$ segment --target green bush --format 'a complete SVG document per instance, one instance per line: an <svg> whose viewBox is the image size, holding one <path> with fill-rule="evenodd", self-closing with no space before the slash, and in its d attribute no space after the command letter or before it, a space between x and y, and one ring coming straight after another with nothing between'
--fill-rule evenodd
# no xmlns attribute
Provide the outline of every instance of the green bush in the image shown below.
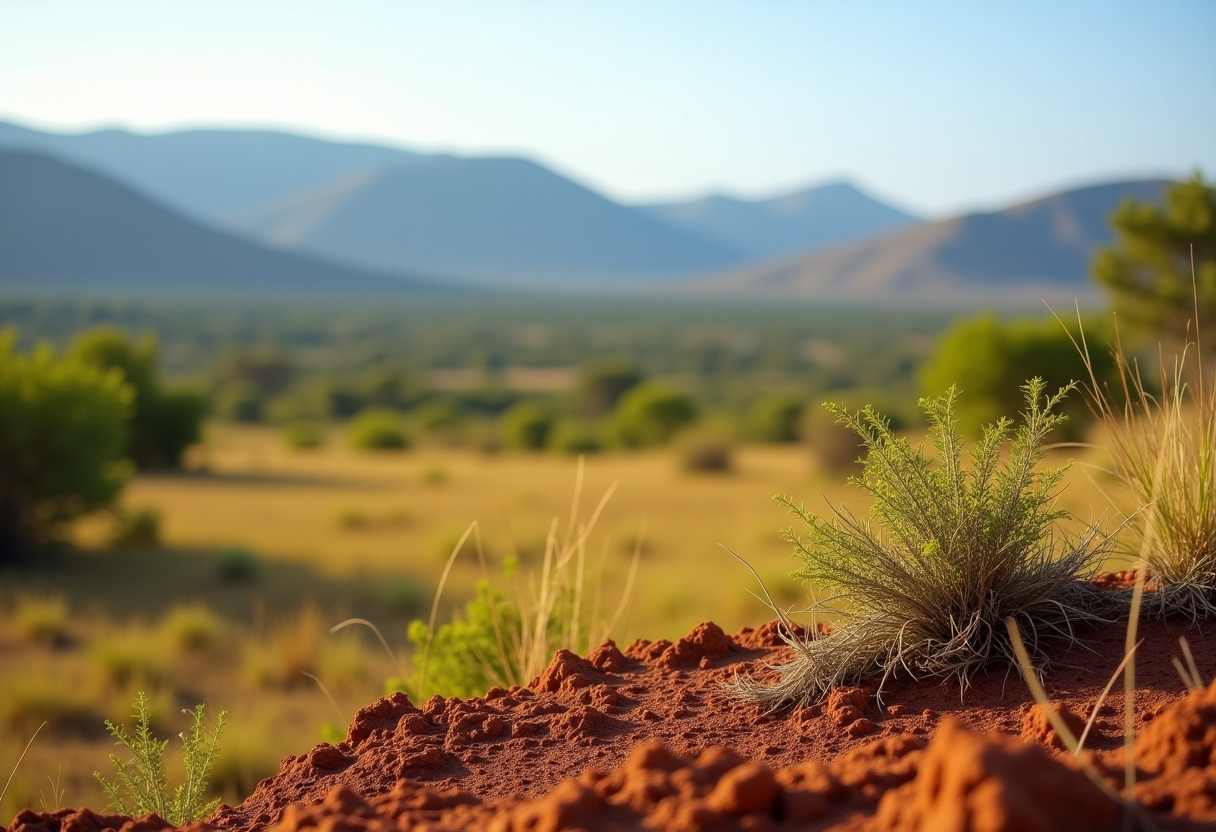
<svg viewBox="0 0 1216 832"><path fill-rule="evenodd" d="M603 431L595 425L579 421L561 420L554 426L549 439L549 448L562 453L575 454L597 453L604 448Z"/></svg>
<svg viewBox="0 0 1216 832"><path fill-rule="evenodd" d="M695 421L697 414L696 407L691 397L684 393L652 383L645 383L630 389L620 400L613 417L613 432L618 441L626 447L644 447L666 444L679 429Z"/></svg>
<svg viewBox="0 0 1216 832"><path fill-rule="evenodd" d="M554 425L555 419L550 411L539 403L525 401L517 403L505 411L500 418L500 428L505 446L510 449L533 451L544 449Z"/></svg>
<svg viewBox="0 0 1216 832"><path fill-rule="evenodd" d="M54 537L68 522L81 515L107 507L117 498L131 471L124 457L128 439L127 421L133 394L118 370L103 371L72 359L57 357L49 347L42 347L27 355L15 352L15 333L0 331L0 461L0 562L14 558L20 550Z"/></svg>
<svg viewBox="0 0 1216 832"><path fill-rule="evenodd" d="M372 407L361 410L351 421L348 428L348 437L353 448L360 450L395 450L408 448L410 444L408 437L404 430L400 414L392 409Z"/></svg>
<svg viewBox="0 0 1216 832"><path fill-rule="evenodd" d="M253 551L243 547L231 547L223 550L218 554L215 564L216 577L223 583L242 583L255 580L260 574L262 570L262 561Z"/></svg>
<svg viewBox="0 0 1216 832"><path fill-rule="evenodd" d="M111 544L118 546L151 546L157 544L160 539L161 513L157 509L148 507L129 511L121 509L116 510L114 516L114 528L111 535Z"/></svg>
<svg viewBox="0 0 1216 832"><path fill-rule="evenodd" d="M756 400L748 411L747 421L750 434L759 441L773 443L788 443L798 441L800 434L799 429L805 408L805 403L802 397L789 393L770 393Z"/></svg>
<svg viewBox="0 0 1216 832"><path fill-rule="evenodd" d="M959 404L957 416L961 430L970 437L979 437L988 425L1017 414L1022 404L1018 386L1028 377L1039 377L1052 390L1089 377L1089 373L1067 330L1054 319L1003 322L990 314L957 322L943 335L933 356L920 370L921 393L930 396L955 385L966 394L966 400ZM1104 322L1086 323L1085 329L1091 346L1095 374L1099 382L1109 381L1115 364L1104 344L1112 340L1110 326ZM1060 438L1078 441L1092 420L1092 414L1084 401L1079 397L1065 405L1063 412L1069 417Z"/></svg>
<svg viewBox="0 0 1216 832"><path fill-rule="evenodd" d="M793 574L831 595L835 604L848 603L843 622L833 635L804 641L786 633L796 657L778 668L779 681L770 687L745 678L735 685L737 693L773 707L816 699L834 687L879 674L884 682L891 674L955 678L964 692L974 674L995 661L1017 666L1004 619L1011 617L1030 638L1030 655L1045 665L1043 643L1052 638L1075 642L1077 624L1097 619L1109 597L1086 580L1108 554L1109 541L1092 528L1081 540L1063 539L1055 527L1068 513L1055 507L1058 487L1065 469L1038 470L1045 436L1065 417L1055 412L1067 389L1045 398L1041 379L1026 384L1023 420L1010 441L1012 422L1004 419L988 428L965 465L954 388L935 400L921 400L930 421L930 438L937 452L932 458L892 433L886 422L870 408L854 414L837 408L836 416L861 436L867 451L864 474L849 480L875 499L868 519L837 509L831 519L818 518L786 497L780 501L808 526L806 532L785 531L803 566Z"/></svg>
<svg viewBox="0 0 1216 832"><path fill-rule="evenodd" d="M501 591L490 586L487 580L478 583L475 597L466 603L463 615L439 626L432 635L425 622L418 620L411 623L408 634L419 654L427 654L425 667L419 667L415 694L421 697L436 694L466 698L481 695L504 680L518 678L518 668L510 664L510 654L502 649L502 640L519 639L522 631L522 619L518 607L507 600Z"/></svg>
<svg viewBox="0 0 1216 832"><path fill-rule="evenodd" d="M138 467L145 468L180 468L185 449L200 440L202 423L208 408L206 397L197 391L187 390L166 391L159 380L157 343L153 336L147 334L133 344L123 331L113 327L101 327L83 332L74 340L69 355L82 363L103 370L118 369L133 392L128 454Z"/></svg>
<svg viewBox="0 0 1216 832"><path fill-rule="evenodd" d="M284 440L289 447L297 449L312 449L317 448L324 444L325 436L324 425L312 421L294 420L285 425L283 431Z"/></svg>

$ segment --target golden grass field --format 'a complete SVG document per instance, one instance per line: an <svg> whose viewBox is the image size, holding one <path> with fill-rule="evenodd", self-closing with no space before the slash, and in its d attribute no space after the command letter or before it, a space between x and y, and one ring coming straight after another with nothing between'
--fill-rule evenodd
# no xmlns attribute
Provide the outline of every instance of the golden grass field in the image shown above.
<svg viewBox="0 0 1216 832"><path fill-rule="evenodd" d="M73 532L76 548L37 564L3 573L0 605L0 787L38 723L49 720L17 770L0 810L6 820L21 806L105 805L91 771L113 774L106 759L112 745L100 722L126 719L139 689L152 691L161 734L174 735L189 721L177 711L201 701L231 713L220 763L228 802L238 801L288 753L303 753L322 738L322 724L344 725L356 709L374 699L407 656L405 629L412 618L426 618L446 561L461 534L476 520L490 577L501 584L504 558L518 556L516 580L526 582L539 566L551 522L566 531L577 481L578 460L560 455L495 454L436 447L372 454L349 451L337 431L320 450L289 450L271 428L210 425L204 446L193 450L188 473L137 476L122 497L127 509L154 508L162 515L159 545L146 548L111 548L107 518L87 518ZM771 496L790 493L812 507L844 504L861 514L868 502L839 475L822 472L802 445L738 448L730 474L689 474L669 450L595 455L586 460L576 522L586 522L607 490L616 486L587 542L589 583L598 584L606 619L623 594L639 533L642 537L637 578L614 638L623 644L635 638L675 637L708 618L730 631L772 616L748 590L757 588L750 571L718 545L726 545L751 562L781 605L804 605L808 595L787 573L796 565L777 533L789 520ZM1086 463L1073 469L1061 501L1082 522L1108 511L1107 526L1117 524L1124 498L1110 478L1089 472L1098 452L1072 449ZM468 598L482 571L474 546L464 547L440 602L441 623ZM222 582L215 575L223 552L237 546L257 554L262 571L250 582ZM66 605L64 630L53 643L32 637L24 620L55 597ZM327 628L349 616L367 617L381 626L400 655L392 661L364 629L328 634ZM211 621L210 635L190 645L182 606ZM300 670L316 674L335 701L331 702Z"/></svg>

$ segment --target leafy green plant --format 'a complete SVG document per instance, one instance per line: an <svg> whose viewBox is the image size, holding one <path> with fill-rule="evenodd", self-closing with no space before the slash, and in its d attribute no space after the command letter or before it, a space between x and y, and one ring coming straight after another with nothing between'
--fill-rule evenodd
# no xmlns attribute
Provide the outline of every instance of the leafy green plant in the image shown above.
<svg viewBox="0 0 1216 832"><path fill-rule="evenodd" d="M578 518L584 465L580 458L571 512L564 533L555 517L549 528L539 573L520 573L516 557L508 558L503 572L510 593L490 583L477 522L470 525L452 548L426 622L418 620L410 624L409 637L416 647L412 672L401 666L399 676L387 681L385 691L404 690L419 702L433 694L468 697L481 694L492 688L526 684L543 670L559 647L585 654L609 634L625 610L640 557L641 541L639 537L623 595L611 618L602 614L600 586L589 580L587 542L616 486L609 488L586 522ZM436 626L443 588L457 558L470 538L474 541L483 574L475 595L451 621ZM373 629L387 653L397 660L380 631L366 619L347 619L329 630L334 632L354 623Z"/></svg>
<svg viewBox="0 0 1216 832"><path fill-rule="evenodd" d="M847 601L836 632L824 638L799 639L786 632L796 658L777 668L781 679L771 688L744 677L733 688L744 697L775 707L815 699L833 687L879 673L884 681L896 671L914 676L955 677L964 693L972 676L994 661L1017 665L1004 620L1012 617L1029 636L1029 651L1040 665L1047 664L1041 643L1052 637L1075 642L1077 624L1098 618L1103 603L1101 591L1083 579L1101 563L1111 540L1092 527L1078 540L1057 534L1056 525L1067 513L1053 507L1056 491L1067 466L1039 471L1045 437L1064 417L1055 411L1070 386L1047 398L1042 380L1034 379L1024 386L1026 405L1021 423L1010 439L1013 422L1003 418L988 426L966 465L956 410L957 389L921 403L929 419L933 458L892 432L887 422L869 407L855 414L835 407L836 417L860 435L867 452L863 475L849 480L874 498L870 518L858 518L841 507L828 519L815 517L786 497L777 498L809 526L804 533L784 532L804 565L793 574L837 594L832 598Z"/></svg>
<svg viewBox="0 0 1216 832"><path fill-rule="evenodd" d="M133 758L125 763L114 753L109 758L117 772L117 780L110 781L99 772L93 772L111 802L109 809L131 816L139 816L154 812L172 824L178 826L208 815L218 806L218 798L205 803L205 794L210 773L218 752L218 742L228 713L221 710L209 735L204 726L204 705L200 704L192 711L192 726L180 735L186 782L177 786L170 798L165 756L168 740L158 740L152 734L150 724L150 704L146 695L140 691L135 706L136 730L130 735L125 727L106 720L106 728L118 743L133 754Z"/></svg>
<svg viewBox="0 0 1216 832"><path fill-rule="evenodd" d="M349 441L356 450L396 450L408 448L410 444L409 439L403 428L400 414L392 408L372 407L361 411L351 420L348 430Z"/></svg>

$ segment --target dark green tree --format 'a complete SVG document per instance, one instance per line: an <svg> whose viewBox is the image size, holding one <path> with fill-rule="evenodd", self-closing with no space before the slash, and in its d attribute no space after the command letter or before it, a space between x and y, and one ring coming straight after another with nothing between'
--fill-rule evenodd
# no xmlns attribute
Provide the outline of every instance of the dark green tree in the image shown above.
<svg viewBox="0 0 1216 832"><path fill-rule="evenodd" d="M1126 198L1110 219L1117 237L1115 245L1099 249L1091 268L1096 281L1111 291L1118 315L1153 336L1175 342L1184 340L1188 323L1193 327L1197 316L1202 331L1211 332L1216 322L1216 189L1205 183L1198 171L1190 179L1167 188L1163 205ZM1192 252L1194 265L1194 282L1192 278Z"/></svg>
<svg viewBox="0 0 1216 832"><path fill-rule="evenodd" d="M86 365L105 370L117 369L131 388L134 396L129 437L128 454L139 468L180 468L184 449L199 440L207 406L206 398L192 390L165 390L159 381L157 341L149 333L133 341L121 329L105 326L83 332L74 341L70 350L71 357Z"/></svg>
<svg viewBox="0 0 1216 832"><path fill-rule="evenodd" d="M56 356L49 347L40 347L30 354L16 353L14 332L0 332L0 562L13 559L22 550L54 537L66 523L79 516L112 505L130 474L130 466L124 457L128 439L128 418L134 392L117 369L102 370L73 359Z"/></svg>

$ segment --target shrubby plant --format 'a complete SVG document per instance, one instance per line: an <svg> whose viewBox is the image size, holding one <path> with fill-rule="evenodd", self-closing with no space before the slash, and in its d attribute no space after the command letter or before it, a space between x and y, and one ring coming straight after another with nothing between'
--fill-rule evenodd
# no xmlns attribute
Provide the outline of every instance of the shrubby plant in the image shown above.
<svg viewBox="0 0 1216 832"><path fill-rule="evenodd" d="M1052 638L1076 641L1076 626L1099 617L1102 593L1085 580L1105 558L1110 540L1092 528L1078 540L1062 537L1055 528L1067 513L1052 506L1065 467L1041 470L1045 437L1065 418L1056 411L1070 386L1048 397L1039 378L1025 384L1025 409L1016 431L1008 418L989 425L965 465L964 444L958 425L956 389L921 403L929 419L933 457L893 433L887 422L870 408L854 413L831 407L838 419L859 434L866 449L864 474L849 481L875 498L869 518L858 518L841 507L828 519L815 516L786 496L777 498L808 526L805 532L785 531L803 565L793 574L835 594L830 601L844 604L838 630L830 636L803 640L786 633L796 658L777 668L781 679L771 688L745 677L733 685L740 695L773 707L816 699L833 687L877 674L884 680L892 674L956 678L964 692L974 674L994 662L1017 665L1004 620L1012 617L1028 636L1028 650L1039 664L1047 663L1042 644Z"/></svg>
<svg viewBox="0 0 1216 832"><path fill-rule="evenodd" d="M403 428L400 414L396 411L388 408L372 407L361 411L351 420L348 430L348 435L352 446L359 450L395 450L408 448L410 444L409 439Z"/></svg>
<svg viewBox="0 0 1216 832"><path fill-rule="evenodd" d="M148 333L132 343L125 332L115 327L103 326L81 333L73 342L68 355L84 364L103 370L119 369L133 393L128 454L139 468L180 468L185 449L200 439L202 422L208 408L207 400L200 392L186 389L168 390L159 379L157 340Z"/></svg>
<svg viewBox="0 0 1216 832"><path fill-rule="evenodd" d="M117 742L133 754L131 761L123 762L116 754L109 757L117 772L117 779L111 782L98 772L93 772L111 801L110 810L133 816L139 816L154 812L174 826L179 826L208 815L218 806L219 800L205 801L208 779L218 751L218 741L226 720L226 711L220 712L209 735L204 726L204 705L198 705L192 713L192 726L180 735L187 782L178 786L170 796L164 755L169 741L156 739L150 730L151 710L147 695L140 691L135 706L136 730L130 735L125 727L106 720L106 728Z"/></svg>
<svg viewBox="0 0 1216 832"><path fill-rule="evenodd" d="M46 345L24 355L15 351L15 332L0 330L0 461L0 562L15 557L19 551L54 537L71 519L112 505L130 474L130 465L125 458L132 393L119 370L104 371L72 359L59 357Z"/></svg>

